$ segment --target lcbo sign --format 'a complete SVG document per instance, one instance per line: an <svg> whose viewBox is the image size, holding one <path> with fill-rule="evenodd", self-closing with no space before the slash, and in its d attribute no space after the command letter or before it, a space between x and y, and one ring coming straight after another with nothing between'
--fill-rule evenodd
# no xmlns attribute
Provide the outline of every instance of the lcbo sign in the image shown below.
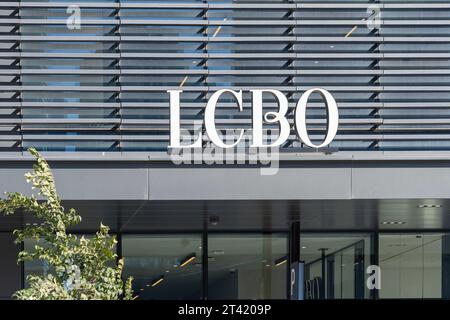
<svg viewBox="0 0 450 320"><path fill-rule="evenodd" d="M306 145L312 148L321 148L326 146L332 142L337 132L339 119L338 108L335 100L329 92L320 88L315 88L307 91L302 95L296 107L295 114L295 129L300 140ZM261 90L249 90L252 94L252 143L250 147L277 147L282 145L289 137L291 128L289 122L286 117L288 110L288 101L285 95L277 90L265 89ZM306 124L306 109L309 98L313 92L319 93L322 97L326 105L328 117L327 126L327 134L321 144L313 144L309 137ZM234 142L230 144L226 144L220 137L217 131L215 121L215 112L217 103L220 97L226 93L230 94L235 98L239 111L243 112L243 98L242 91L239 92L227 89L223 89L214 93L209 100L205 110L204 121L206 132L212 143L221 148L231 148L236 146L240 141L244 134L244 129L240 129L238 139ZM181 144L180 138L180 96L183 90L169 90L170 98L170 144L169 148L202 148L202 138L201 133L194 143L187 145ZM269 124L274 123L278 124L280 129L278 138L273 142L269 144L263 144L263 119ZM267 112L263 115L263 93L272 95L276 98L279 108L278 112Z"/></svg>

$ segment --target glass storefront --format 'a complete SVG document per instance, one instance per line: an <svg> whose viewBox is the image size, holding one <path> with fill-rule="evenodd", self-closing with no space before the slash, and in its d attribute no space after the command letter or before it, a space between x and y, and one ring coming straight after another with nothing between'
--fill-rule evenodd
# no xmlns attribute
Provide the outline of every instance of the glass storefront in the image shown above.
<svg viewBox="0 0 450 320"><path fill-rule="evenodd" d="M166 234L138 235L128 234L120 236L120 253L125 259L124 277L133 276L135 293L139 299L208 299L212 300L229 299L286 299L288 292L288 271L289 264L288 233L279 233L196 233L192 234ZM450 298L450 235L442 233L391 233L371 233L302 233L300 240L301 250L300 258L304 265L304 299L351 299ZM381 288L375 292L367 288L368 268L376 262L381 268ZM24 275L52 272L45 264L37 262L26 262L24 266ZM35 244L28 241L23 244L29 251Z"/></svg>
<svg viewBox="0 0 450 320"><path fill-rule="evenodd" d="M30 261L26 261L23 265L23 272L24 276L23 283L25 287L29 286L27 279L27 275L32 274L41 276L49 274L55 274L55 269L46 262L39 260L32 260ZM23 243L23 247L24 251L33 252L35 249L36 244L45 248L48 247L48 243L42 240L39 243L31 239L26 239ZM91 239L95 236L91 234L83 234L85 235L77 234L78 238L83 237L89 239ZM111 235L114 236L114 234Z"/></svg>
<svg viewBox="0 0 450 320"><path fill-rule="evenodd" d="M43 261L39 260L31 260L33 261L28 261L24 263L24 272L25 276L24 283L25 287L28 287L28 283L26 277L26 275L30 274L41 275L45 275L53 273L53 271L49 264ZM28 239L26 239L23 244L24 251L25 250L30 252L35 250L34 249L36 242L32 240Z"/></svg>

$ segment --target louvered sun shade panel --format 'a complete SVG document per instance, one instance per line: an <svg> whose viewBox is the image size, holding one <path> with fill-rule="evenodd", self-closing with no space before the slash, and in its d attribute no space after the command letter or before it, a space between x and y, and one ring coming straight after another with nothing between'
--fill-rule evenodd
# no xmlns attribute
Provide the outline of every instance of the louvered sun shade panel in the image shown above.
<svg viewBox="0 0 450 320"><path fill-rule="evenodd" d="M73 1L22 1L0 2L0 75L2 79L0 97L0 151L19 151L31 146L50 151L165 151L168 145L169 129L168 89L182 89L182 122L185 129L193 129L193 120L202 120L204 107L211 93L221 88L240 90L267 88L282 90L289 98L291 120L295 104L307 88L320 87L330 90L336 98L340 109L340 129L331 147L343 151L410 150L450 150L450 4L446 1L330 1L234 1L228 0L212 1L123 1L77 1L81 8L81 29L67 29L67 8ZM245 112L239 112L228 96L222 100L217 111L218 129L251 127L251 96L245 91ZM308 113L308 126L311 137L317 141L323 138L326 121L323 105L318 96L312 96ZM293 131L290 140L283 148L302 148ZM275 103L268 95L265 110L275 110ZM380 22L371 10L382 12ZM276 134L277 128L267 126L268 131Z"/></svg>
<svg viewBox="0 0 450 320"><path fill-rule="evenodd" d="M21 24L20 28L21 38L20 48L21 54L21 80L23 87L21 94L22 106L22 123L23 147L37 146L43 150L62 151L74 151L79 150L92 151L117 149L120 143L119 62L120 55L118 45L119 37L117 33L118 19L116 14L117 6L114 1L98 3L85 2L81 7L81 20L83 24L80 29L69 29L66 22L68 15L67 8L72 2L51 1L47 3L22 1L20 11Z"/></svg>
<svg viewBox="0 0 450 320"><path fill-rule="evenodd" d="M0 85L0 150L15 151L20 150L21 136L20 123L21 125L20 114L20 65L18 49L19 47L19 26L15 23L9 24L0 24L0 76L1 80ZM17 19L19 12L15 6L10 7L0 7L0 18L3 22L8 19Z"/></svg>
<svg viewBox="0 0 450 320"><path fill-rule="evenodd" d="M380 98L384 103L385 108L379 111L379 115L383 120L383 124L378 127L378 131L384 135L383 139L379 141L379 147L383 149L450 149L449 137L450 121L450 22L450 3L446 1L426 1L424 3L384 1L385 7L383 11L385 21L380 33L383 38L381 49L384 58L380 66L384 71L383 77L379 80L384 89L380 94Z"/></svg>

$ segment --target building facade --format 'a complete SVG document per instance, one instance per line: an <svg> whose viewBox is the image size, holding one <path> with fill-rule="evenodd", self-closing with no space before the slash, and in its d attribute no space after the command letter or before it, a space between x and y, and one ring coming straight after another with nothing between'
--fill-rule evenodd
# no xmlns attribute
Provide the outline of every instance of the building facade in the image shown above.
<svg viewBox="0 0 450 320"><path fill-rule="evenodd" d="M28 1L0 1L0 191L31 192L22 175L33 165L26 148L35 147L46 156L54 170L57 187L67 207L75 207L84 219L74 232L90 235L102 221L119 237L118 254L125 257L125 274L135 276L134 289L141 299L289 299L293 225L301 224L297 241L303 273L302 293L304 299L450 298L450 85L450 2L441 0L152 0ZM288 139L265 161L250 162L251 150L244 145L241 150L245 160L206 161L207 137L198 148L181 161L168 146L171 134L169 90L180 90L180 124L192 136L204 134L205 107L214 92L221 89L242 91L243 109L239 110L233 97L224 95L217 104L215 119L217 132L235 139L238 131L252 129L252 89L280 90L289 101L286 117L293 127ZM315 150L296 137L293 124L296 105L303 93L310 88L323 88L333 95L339 110L339 130L330 145ZM33 222L28 215L0 217L0 298L8 299L14 291L26 285L26 274L52 272L45 264L32 263L16 266L17 246L13 244L12 230ZM327 132L327 114L322 97L315 92L309 99L306 120L310 140L320 144ZM374 289L366 284L373 266L379 267L380 285ZM278 102L270 94L264 97L264 112L277 112ZM270 136L279 134L278 126L267 118L263 131Z"/></svg>

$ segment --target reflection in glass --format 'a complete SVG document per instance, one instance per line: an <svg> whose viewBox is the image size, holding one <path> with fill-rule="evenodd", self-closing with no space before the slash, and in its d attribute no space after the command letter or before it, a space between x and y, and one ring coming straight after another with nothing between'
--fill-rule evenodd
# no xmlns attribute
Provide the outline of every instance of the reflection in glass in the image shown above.
<svg viewBox="0 0 450 320"><path fill-rule="evenodd" d="M381 285L380 298L442 298L443 270L443 257L449 252L448 241L446 235L436 234L385 234L380 236L380 249Z"/></svg>
<svg viewBox="0 0 450 320"><path fill-rule="evenodd" d="M29 287L27 279L27 275L33 275L44 276L48 274L52 274L53 272L52 267L51 269L49 265L46 261L38 260L28 261L24 262L24 281L25 287ZM36 242L33 240L25 239L24 244L24 250L29 252L33 252ZM41 244L40 245L45 247L45 245Z"/></svg>
<svg viewBox="0 0 450 320"><path fill-rule="evenodd" d="M47 261L39 260L32 260L24 262L24 283L25 287L29 286L27 279L27 276L30 275L44 276L50 274L54 274L54 269ZM35 240L29 239L24 239L24 250L29 252L33 252L37 243ZM84 236L84 238L88 239L92 239L94 237L91 233L90 235L77 235L78 239ZM48 246L48 243L43 240L39 241L39 245L45 248ZM111 266L114 266L114 261L111 261Z"/></svg>

